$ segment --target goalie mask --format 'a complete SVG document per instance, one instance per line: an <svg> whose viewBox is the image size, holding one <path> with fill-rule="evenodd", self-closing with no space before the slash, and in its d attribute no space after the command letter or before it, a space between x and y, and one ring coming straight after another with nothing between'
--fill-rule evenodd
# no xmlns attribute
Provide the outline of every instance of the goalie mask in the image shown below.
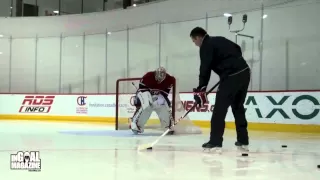
<svg viewBox="0 0 320 180"><path fill-rule="evenodd" d="M155 74L155 80L159 83L161 83L166 77L166 70L162 67L158 67L160 68L156 69Z"/></svg>

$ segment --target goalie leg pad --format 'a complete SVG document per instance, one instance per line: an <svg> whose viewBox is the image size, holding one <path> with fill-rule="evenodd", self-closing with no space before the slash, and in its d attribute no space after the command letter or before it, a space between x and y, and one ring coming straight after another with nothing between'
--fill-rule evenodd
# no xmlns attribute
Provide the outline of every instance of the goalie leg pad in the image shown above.
<svg viewBox="0 0 320 180"><path fill-rule="evenodd" d="M147 108L153 103L151 93L148 91L144 91L146 92L139 92L137 93L137 97L139 100L141 104L142 109L146 109Z"/></svg>
<svg viewBox="0 0 320 180"><path fill-rule="evenodd" d="M131 119L130 127L132 131L136 134L137 133L143 133L144 131L144 127L151 115L152 111L152 110L150 107L146 109L140 108L136 111L134 115Z"/></svg>
<svg viewBox="0 0 320 180"><path fill-rule="evenodd" d="M164 97L161 95L159 95L157 101L154 102L153 105L155 107L154 111L155 110L160 120L162 128L170 128L172 124L174 121L172 114L171 108L168 104Z"/></svg>
<svg viewBox="0 0 320 180"><path fill-rule="evenodd" d="M174 123L174 119L173 118L171 109L168 109L168 108L164 106L165 107L159 108L155 110L160 120L162 128L171 128L172 124Z"/></svg>

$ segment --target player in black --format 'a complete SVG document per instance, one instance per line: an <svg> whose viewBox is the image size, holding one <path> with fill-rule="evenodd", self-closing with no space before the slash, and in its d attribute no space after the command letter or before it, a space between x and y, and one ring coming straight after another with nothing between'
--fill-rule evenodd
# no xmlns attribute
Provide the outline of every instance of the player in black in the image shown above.
<svg viewBox="0 0 320 180"><path fill-rule="evenodd" d="M191 31L190 36L192 40L200 49L200 57L201 61L200 65L199 86L194 89L194 98L200 107L208 100L205 93L211 74L211 70L215 72L220 78L220 84L216 95L215 104L211 120L211 125L210 140L201 147L206 149L209 148L217 151L221 151L225 126L225 119L229 106L231 106L235 121L237 136L237 140L235 144L239 149L248 151L249 141L247 127L247 121L245 115L244 102L246 97L250 79L250 69L243 57L241 49L237 44L221 36L209 36L205 30L200 27L196 27Z"/></svg>

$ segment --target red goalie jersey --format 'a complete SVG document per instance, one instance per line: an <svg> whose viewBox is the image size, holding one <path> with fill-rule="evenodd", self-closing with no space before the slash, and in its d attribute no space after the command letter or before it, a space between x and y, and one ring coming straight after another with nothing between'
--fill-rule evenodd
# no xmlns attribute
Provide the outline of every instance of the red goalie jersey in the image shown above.
<svg viewBox="0 0 320 180"><path fill-rule="evenodd" d="M151 91L149 92L153 95L161 94L166 97L167 97L169 93L175 82L175 78L167 73L163 69L162 80L161 77L159 81L159 78L158 80L156 74L160 72L155 71L151 71L146 73L142 78L139 85L139 91Z"/></svg>

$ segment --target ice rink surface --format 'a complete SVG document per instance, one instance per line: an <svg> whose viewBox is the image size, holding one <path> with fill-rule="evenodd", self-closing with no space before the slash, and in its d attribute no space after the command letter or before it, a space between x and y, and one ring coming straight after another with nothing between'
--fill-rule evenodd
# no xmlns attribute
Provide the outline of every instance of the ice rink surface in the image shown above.
<svg viewBox="0 0 320 180"><path fill-rule="evenodd" d="M133 136L130 131L113 131L113 127L109 127L105 125L78 124L14 121L0 121L0 180L7 180L243 180L320 180L320 170L316 166L320 164L320 135L261 132L250 132L250 153L248 157L240 157L234 146L235 136L234 130L227 130L225 134L224 151L222 155L203 153L201 145L208 140L208 129L201 135L173 136L165 137L152 151L136 152L137 145L154 140L162 132L147 132L143 135ZM40 172L32 172L10 169L10 154L14 154L18 151L30 151L33 150L40 151L41 164L42 168ZM287 145L287 148L282 148L281 145Z"/></svg>

